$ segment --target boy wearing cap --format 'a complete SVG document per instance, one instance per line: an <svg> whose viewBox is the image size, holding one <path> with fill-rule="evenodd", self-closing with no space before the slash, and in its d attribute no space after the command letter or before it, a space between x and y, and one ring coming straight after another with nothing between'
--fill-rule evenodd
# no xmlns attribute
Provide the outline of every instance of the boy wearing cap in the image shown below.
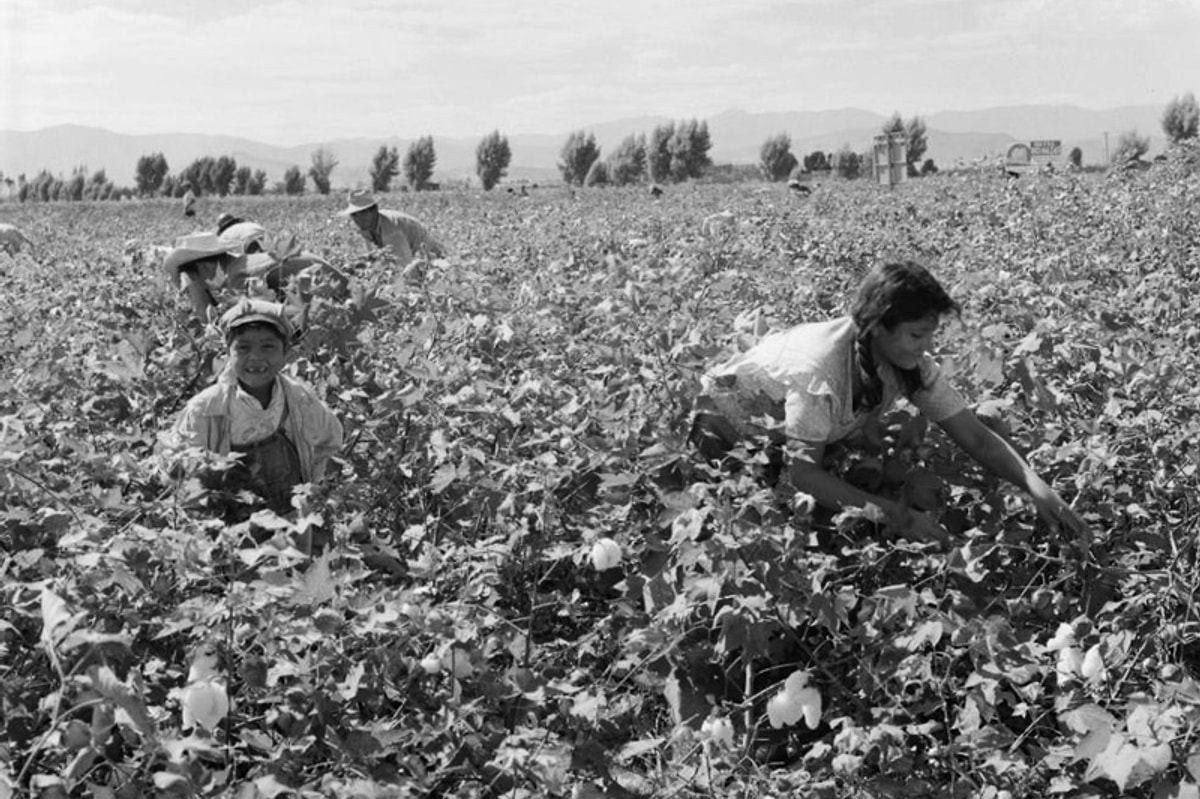
<svg viewBox="0 0 1200 799"><path fill-rule="evenodd" d="M349 216L355 223L363 238L376 247L386 247L392 251L400 266L406 266L418 256L436 258L444 256L444 248L416 218L398 211L379 208L376 198L367 190L355 190L350 193L347 207L338 213L339 216Z"/></svg>
<svg viewBox="0 0 1200 799"><path fill-rule="evenodd" d="M307 386L281 373L289 355L294 331L282 304L244 298L223 315L221 320L230 358L217 382L190 400L174 428L174 448L193 446L226 456L232 452L243 453L242 467L233 478L263 497L274 511L286 514L291 508L292 489L299 484L322 480L331 457L342 447L343 429L337 418Z"/></svg>

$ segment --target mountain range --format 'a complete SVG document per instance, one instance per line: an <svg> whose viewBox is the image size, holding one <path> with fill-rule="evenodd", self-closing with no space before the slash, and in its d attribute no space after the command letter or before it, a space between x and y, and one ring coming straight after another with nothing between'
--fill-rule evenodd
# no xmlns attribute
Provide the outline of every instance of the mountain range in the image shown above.
<svg viewBox="0 0 1200 799"><path fill-rule="evenodd" d="M381 145L396 147L403 156L412 140L400 138L347 138L295 146L280 146L237 137L180 133L130 135L79 125L61 125L34 131L0 131L0 171L5 177L32 176L43 169L62 176L83 165L89 173L102 169L118 186L133 185L136 162L141 156L162 151L172 171L178 171L198 157L229 155L240 165L264 170L272 182L281 178L288 166L297 165L307 172L312 152L320 146L331 148L338 162L331 179L337 188L367 184L370 160ZM1150 139L1152 155L1163 147L1160 105L1142 105L1096 110L1067 105L1024 105L968 111L945 111L923 115L927 130L928 149L925 156L944 168L1002 155L1014 142L1041 139L1061 139L1064 157L1075 146L1082 150L1085 164L1104 164L1108 147L1114 148L1121 133L1134 130ZM783 131L790 135L793 153L800 157L815 150L831 152L847 146L858 152L869 152L874 137L890 115L846 107L839 110L755 113L731 109L706 119L712 144L710 155L715 164L755 164L763 141ZM568 131L554 134L506 134L513 155L507 178L551 182L559 179L556 164ZM435 179L444 183L470 178L474 171L475 148L480 138L443 137L432 132L437 158ZM655 126L671 121L668 117L638 117L600 123L579 128L594 134L604 156L629 134L650 132Z"/></svg>

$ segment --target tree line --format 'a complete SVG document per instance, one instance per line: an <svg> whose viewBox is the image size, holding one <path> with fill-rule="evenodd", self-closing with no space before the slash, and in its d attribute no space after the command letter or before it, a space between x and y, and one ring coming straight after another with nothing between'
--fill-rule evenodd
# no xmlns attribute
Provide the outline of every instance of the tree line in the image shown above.
<svg viewBox="0 0 1200 799"><path fill-rule="evenodd" d="M42 169L33 179L0 175L9 192L21 202L107 200L157 196L180 197L187 193L214 195L304 194L309 180L317 193L328 194L332 188L331 175L339 162L331 149L322 145L311 153L308 170L292 164L272 187L264 170L239 165L232 156L199 157L173 175L162 152L140 156L135 168L135 187L116 187L102 169L89 175L82 165L65 178ZM661 124L646 133L630 134L605 158L593 134L582 130L572 131L562 146L557 166L563 181L572 187L680 182L701 177L712 164L709 154L713 143L706 122L689 119ZM847 144L836 152L814 151L798 158L792 151L789 134L782 132L768 138L760 147L757 169L768 182L794 179L804 173L833 173L845 179L856 179L873 168L873 154L856 152ZM381 145L370 161L369 176L372 191L387 192L402 173L405 188L417 191L439 188L433 179L437 156L433 137L427 134L411 142L402 160L398 148ZM897 111L882 125L881 134L901 133L907 139L907 170L913 178L938 172L935 161L924 157L928 147L926 124L920 115L904 119ZM496 130L481 138L476 148L475 172L484 190L489 192L505 177L513 155L507 137ZM1200 132L1200 108L1193 92L1173 98L1164 109L1161 126L1170 144L1196 139ZM1113 165L1135 164L1149 151L1149 139L1133 130L1120 134L1108 162ZM1075 168L1082 165L1082 152L1074 147L1068 159Z"/></svg>

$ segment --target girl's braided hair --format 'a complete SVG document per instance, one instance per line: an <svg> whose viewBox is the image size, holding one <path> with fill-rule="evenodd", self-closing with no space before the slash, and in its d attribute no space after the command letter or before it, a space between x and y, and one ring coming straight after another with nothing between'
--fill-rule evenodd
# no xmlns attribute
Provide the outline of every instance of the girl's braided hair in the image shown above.
<svg viewBox="0 0 1200 799"><path fill-rule="evenodd" d="M865 277L851 306L851 315L858 331L856 343L856 361L862 377L862 391L854 397L854 410L868 411L878 406L883 399L883 385L870 347L872 331L877 325L891 331L898 323L923 320L931 316L940 317L949 313L960 314L962 309L924 266L913 261L900 261L878 265ZM919 368L896 370L906 397L923 387Z"/></svg>

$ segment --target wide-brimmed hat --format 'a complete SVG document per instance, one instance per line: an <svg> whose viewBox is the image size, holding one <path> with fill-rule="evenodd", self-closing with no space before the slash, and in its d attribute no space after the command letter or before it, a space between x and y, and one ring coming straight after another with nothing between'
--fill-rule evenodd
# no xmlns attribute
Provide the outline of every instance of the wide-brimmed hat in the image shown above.
<svg viewBox="0 0 1200 799"><path fill-rule="evenodd" d="M347 216L377 206L377 201L371 192L364 189L353 190L349 195L347 207L338 213L339 216Z"/></svg>
<svg viewBox="0 0 1200 799"><path fill-rule="evenodd" d="M221 316L220 326L227 339L240 327L257 322L265 323L273 326L288 343L294 338L295 329L286 312L286 308L283 304L257 299L243 298Z"/></svg>
<svg viewBox="0 0 1200 799"><path fill-rule="evenodd" d="M181 237L177 240L175 248L170 251L163 262L162 267L169 275L178 278L181 267L196 261L227 253L231 249L231 245L223 241L214 233L199 233Z"/></svg>
<svg viewBox="0 0 1200 799"><path fill-rule="evenodd" d="M255 241L261 242L265 239L266 233L265 229L257 223L238 220L234 217L235 221L219 231L219 240L231 250L242 251Z"/></svg>

